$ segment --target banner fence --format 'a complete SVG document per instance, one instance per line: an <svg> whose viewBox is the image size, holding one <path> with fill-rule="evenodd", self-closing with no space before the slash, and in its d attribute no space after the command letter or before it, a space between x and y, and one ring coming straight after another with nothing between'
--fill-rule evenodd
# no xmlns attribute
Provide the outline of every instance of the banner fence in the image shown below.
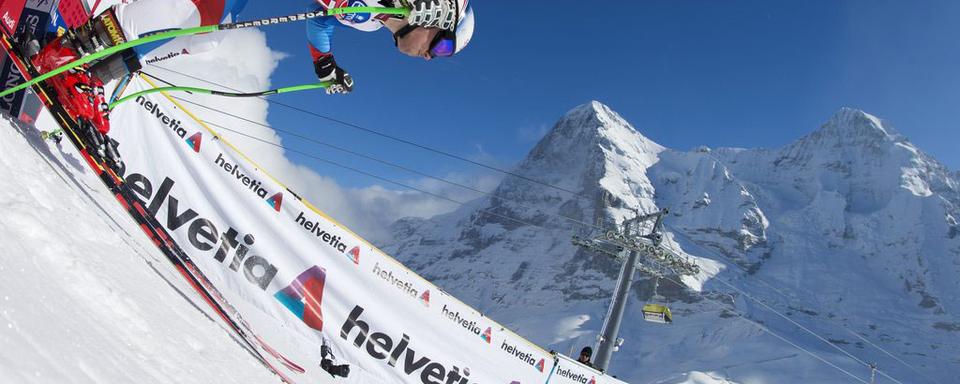
<svg viewBox="0 0 960 384"><path fill-rule="evenodd" d="M482 383L526 384L539 383L622 383L566 357L540 348L433 285L305 201L240 152L167 95L147 95L120 106L112 112L113 132L126 163L125 179L152 214L169 232L254 332L260 352L292 382L477 384ZM349 376L334 378L320 367L321 345L327 344L335 357L333 365L349 365ZM128 93L155 87L144 77L131 82Z"/></svg>

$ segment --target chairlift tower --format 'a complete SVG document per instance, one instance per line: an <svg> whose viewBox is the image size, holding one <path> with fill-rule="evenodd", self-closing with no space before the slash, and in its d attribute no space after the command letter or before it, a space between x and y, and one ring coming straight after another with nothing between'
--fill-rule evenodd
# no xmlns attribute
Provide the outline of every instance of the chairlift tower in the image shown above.
<svg viewBox="0 0 960 384"><path fill-rule="evenodd" d="M628 297L629 290L637 270L656 277L663 277L665 273L670 272L679 275L693 275L699 273L699 266L687 257L682 257L662 244L662 224L664 216L668 213L667 209L644 215L638 215L634 218L626 221L619 230L611 231L589 238L573 236L572 243L595 253L609 256L623 263L600 336L594 366L601 371L607 371L613 353L623 343L618 338L619 331ZM653 221L650 233L642 234L642 224Z"/></svg>

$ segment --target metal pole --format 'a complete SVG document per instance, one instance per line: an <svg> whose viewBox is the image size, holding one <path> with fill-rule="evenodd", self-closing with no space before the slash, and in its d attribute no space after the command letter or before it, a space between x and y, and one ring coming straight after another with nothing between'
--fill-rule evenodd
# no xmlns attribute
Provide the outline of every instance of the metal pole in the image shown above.
<svg viewBox="0 0 960 384"><path fill-rule="evenodd" d="M618 339L618 335L628 297L630 287L631 287L636 269L636 264L639 257L639 252L632 250L621 268L616 290L614 292L608 316L605 322L594 365L598 369L602 371L607 370ZM628 237L633 234L631 227L631 223L627 222L625 233Z"/></svg>

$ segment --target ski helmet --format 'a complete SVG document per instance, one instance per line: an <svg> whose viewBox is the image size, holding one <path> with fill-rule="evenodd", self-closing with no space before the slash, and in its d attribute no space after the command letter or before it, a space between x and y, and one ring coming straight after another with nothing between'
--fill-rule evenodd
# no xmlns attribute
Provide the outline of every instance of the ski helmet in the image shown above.
<svg viewBox="0 0 960 384"><path fill-rule="evenodd" d="M433 57L449 57L458 53L469 44L474 32L475 20L474 12L472 8L469 4L469 0L457 0L460 12L457 23L453 31L442 31L435 37L430 46L430 55Z"/></svg>

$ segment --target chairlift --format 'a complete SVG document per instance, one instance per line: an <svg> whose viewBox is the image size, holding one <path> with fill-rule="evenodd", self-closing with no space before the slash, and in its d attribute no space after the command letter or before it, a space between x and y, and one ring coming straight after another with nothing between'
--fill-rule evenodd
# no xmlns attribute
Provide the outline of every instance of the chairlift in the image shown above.
<svg viewBox="0 0 960 384"><path fill-rule="evenodd" d="M671 312L667 306L660 304L651 303L644 305L642 312L645 321L663 324L668 324L672 323L672 316Z"/></svg>
<svg viewBox="0 0 960 384"><path fill-rule="evenodd" d="M642 314L645 321L663 324L668 324L672 323L672 315L670 310L666 305L654 303L648 303L642 309ZM659 285L659 277L655 277L653 298L655 302L658 296L657 289Z"/></svg>

